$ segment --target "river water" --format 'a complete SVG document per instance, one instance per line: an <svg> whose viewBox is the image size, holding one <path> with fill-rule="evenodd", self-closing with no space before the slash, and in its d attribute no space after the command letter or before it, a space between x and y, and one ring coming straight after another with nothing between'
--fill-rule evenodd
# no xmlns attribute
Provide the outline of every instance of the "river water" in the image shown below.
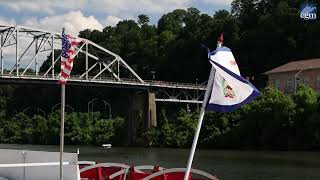
<svg viewBox="0 0 320 180"><path fill-rule="evenodd" d="M285 151L242 151L220 150L200 150L196 151L193 167L216 175L222 180L320 180L320 152ZM189 153L189 149L150 148L120 147L114 147L107 149L101 147L79 146L65 146L65 152L76 152L78 147L80 148L79 160L86 160L104 162L110 162L125 163L129 165L158 165L164 167L184 167L186 166ZM59 146L29 145L16 145L0 144L0 149L10 149L52 151L59 151Z"/></svg>

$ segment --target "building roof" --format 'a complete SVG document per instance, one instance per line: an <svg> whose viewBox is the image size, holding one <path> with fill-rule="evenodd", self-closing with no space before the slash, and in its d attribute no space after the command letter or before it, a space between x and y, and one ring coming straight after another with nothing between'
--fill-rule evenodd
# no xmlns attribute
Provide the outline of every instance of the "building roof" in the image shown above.
<svg viewBox="0 0 320 180"><path fill-rule="evenodd" d="M279 73L292 71L296 71L310 69L320 69L320 58L317 59L303 60L298 61L294 61L290 62L266 72L263 74L267 74Z"/></svg>

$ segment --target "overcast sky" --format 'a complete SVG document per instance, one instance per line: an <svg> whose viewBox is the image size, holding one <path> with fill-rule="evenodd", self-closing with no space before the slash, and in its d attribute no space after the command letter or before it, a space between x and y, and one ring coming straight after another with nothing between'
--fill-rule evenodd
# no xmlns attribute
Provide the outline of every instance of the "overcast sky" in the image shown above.
<svg viewBox="0 0 320 180"><path fill-rule="evenodd" d="M94 29L101 30L106 26L110 25L112 26L116 25L118 21L125 19L137 19L138 14L147 14L150 18L152 24L156 24L159 18L164 14L178 8L196 7L203 13L213 15L215 11L222 9L230 10L230 5L233 0L0 0L0 24L13 24L24 25L47 30L60 31L63 26L72 34L78 34L79 31L86 29Z"/></svg>

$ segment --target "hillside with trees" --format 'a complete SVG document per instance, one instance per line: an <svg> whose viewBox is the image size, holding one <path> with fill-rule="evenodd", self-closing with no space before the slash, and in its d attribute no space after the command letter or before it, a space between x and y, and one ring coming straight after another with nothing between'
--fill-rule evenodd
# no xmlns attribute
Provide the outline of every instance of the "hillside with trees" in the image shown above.
<svg viewBox="0 0 320 180"><path fill-rule="evenodd" d="M148 15L140 14L137 21L131 20L120 21L115 27L108 26L104 28L102 32L95 30L85 30L80 32L79 36L90 40L118 54L144 79L154 79L162 81L170 81L194 83L201 83L207 81L210 68L205 50L201 48L200 44L204 44L212 49L216 47L216 39L222 31L225 37L225 45L232 49L243 77L254 77L253 83L262 90L261 96L252 103L232 113L208 113L205 118L200 145L209 148L295 149L320 149L320 132L319 95L307 87L300 87L296 93L291 96L287 96L276 90L265 88L266 77L262 73L289 61L320 57L320 21L304 21L300 19L300 4L305 1L299 0L233 0L231 11L221 10L211 14L203 14L197 8L178 9L163 15L156 24L150 24ZM59 87L22 87L6 85L0 85L0 143L58 144L59 111L51 111L51 107L59 100ZM74 90L68 94L69 101L76 106L81 103L78 112L68 112L66 119L66 144L98 144L102 142L110 142L124 145L122 138L126 120L125 113L121 108L115 109L115 115L120 117L110 119L98 113L93 117L89 118L86 110L88 100L96 95L106 96L106 90L102 88L88 93L83 88L69 87ZM191 113L179 108L163 105L158 108L159 126L139 135L146 138L149 146L184 147L190 146L198 115L198 111ZM73 74L77 74L84 65L83 56L78 56L74 66ZM42 107L45 112L43 116L41 113L27 114L25 110L29 106ZM51 64L51 54L39 70L42 71ZM124 104L121 100L117 100L119 108ZM59 72L59 63L54 71Z"/></svg>
<svg viewBox="0 0 320 180"><path fill-rule="evenodd" d="M163 15L155 25L150 24L148 15L140 14L137 21L127 20L120 21L115 27L108 26L104 28L102 32L95 30L85 30L80 32L79 36L90 40L118 54L144 79L154 79L166 81L187 82L195 83L197 78L199 82L207 82L210 66L207 61L206 51L199 44L204 44L212 49L216 48L216 40L222 31L225 36L225 45L232 49L238 63L241 72L244 77L254 77L254 83L259 87L265 87L266 78L262 73L289 61L320 57L320 52L317 48L320 44L320 21L305 21L300 19L300 4L305 1L297 0L273 0L269 1L253 0L233 0L231 11L220 10L212 14L202 14L197 8L178 9ZM84 58L80 56L83 60L76 63L73 74L77 74L77 69L84 67ZM51 62L50 58L43 66L47 67Z"/></svg>

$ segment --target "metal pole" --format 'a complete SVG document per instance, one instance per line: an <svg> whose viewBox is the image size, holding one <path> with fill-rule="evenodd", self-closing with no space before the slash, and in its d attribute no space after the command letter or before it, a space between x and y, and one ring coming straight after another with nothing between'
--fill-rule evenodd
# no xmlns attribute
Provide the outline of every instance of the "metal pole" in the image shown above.
<svg viewBox="0 0 320 180"><path fill-rule="evenodd" d="M74 112L74 108L69 105L66 105L66 107L69 107L72 111L73 114Z"/></svg>
<svg viewBox="0 0 320 180"><path fill-rule="evenodd" d="M39 111L43 113L43 116L45 119L46 115L45 111L40 108L37 108L37 113L39 113Z"/></svg>
<svg viewBox="0 0 320 180"><path fill-rule="evenodd" d="M109 119L112 119L112 112L111 114L112 110L111 112L111 106L108 102L107 104L109 108Z"/></svg>
<svg viewBox="0 0 320 180"><path fill-rule="evenodd" d="M52 78L54 78L54 63L55 65L54 60L55 62L54 53L54 34L52 34L52 44L51 42L52 46L52 53L51 51L52 55Z"/></svg>
<svg viewBox="0 0 320 180"><path fill-rule="evenodd" d="M19 53L18 48L18 37L19 31L17 26L16 31L16 76L20 75L19 74L19 65L18 58L19 60L18 51Z"/></svg>
<svg viewBox="0 0 320 180"><path fill-rule="evenodd" d="M197 86L196 95L198 101L199 99L199 97L198 88ZM197 113L199 109L199 103L197 103ZM196 84L198 87L198 78L196 78Z"/></svg>
<svg viewBox="0 0 320 180"><path fill-rule="evenodd" d="M55 104L54 107L53 105L51 109L52 111L53 114L53 111L56 106L61 104L62 103L59 103Z"/></svg>
<svg viewBox="0 0 320 180"><path fill-rule="evenodd" d="M38 59L39 58L35 57L35 72L37 77L38 75L38 70L37 72L38 64ZM37 55L38 51L38 39L37 37L35 44L35 52Z"/></svg>
<svg viewBox="0 0 320 180"><path fill-rule="evenodd" d="M87 106L88 110L88 120L90 120L90 104L94 102L93 101L97 100L98 99L100 98L95 98L93 99L92 100L88 102ZM91 104L91 106L93 110L93 106ZM93 112L93 111L92 110L92 112Z"/></svg>
<svg viewBox="0 0 320 180"><path fill-rule="evenodd" d="M88 113L88 122L90 119L90 111L89 113L90 109L90 103L89 101L87 105Z"/></svg>
<svg viewBox="0 0 320 180"><path fill-rule="evenodd" d="M107 111L106 104L107 106L106 101L104 101L105 103L104 102L105 107L105 114L106 114L108 113L106 111ZM106 119L107 117L107 115L106 115Z"/></svg>
<svg viewBox="0 0 320 180"><path fill-rule="evenodd" d="M118 59L117 62L118 60L117 65L118 80L119 78L120 80L120 63Z"/></svg>
<svg viewBox="0 0 320 180"><path fill-rule="evenodd" d="M101 100L104 104L104 109L105 113L104 111L105 115L106 119L107 118L107 114L106 110L107 112L106 107L107 105L105 100Z"/></svg>
<svg viewBox="0 0 320 180"><path fill-rule="evenodd" d="M191 150L188 162L187 168L185 173L184 180L188 180L189 175L191 168L192 163L196 148L196 147L200 132L202 123L204 117L206 105L208 101L210 94L212 91L212 89L214 81L215 73L216 71L214 67L212 66L209 77L205 94L202 105L198 123L197 128L195 133ZM220 48L221 48L223 41L223 35L222 33L217 42L217 49ZM209 56L208 58L210 58Z"/></svg>
<svg viewBox="0 0 320 180"><path fill-rule="evenodd" d="M94 100L91 104L91 118L93 118L93 117L94 109L93 111L94 105Z"/></svg>
<svg viewBox="0 0 320 180"><path fill-rule="evenodd" d="M101 61L99 64L100 71L99 72L100 74L102 69L101 65ZM101 78L101 73L99 76L100 80Z"/></svg>
<svg viewBox="0 0 320 180"><path fill-rule="evenodd" d="M23 169L23 180L27 179L26 178L26 166L24 166ZM22 154L24 163L26 163L26 152L24 151L22 151Z"/></svg>
<svg viewBox="0 0 320 180"><path fill-rule="evenodd" d="M3 33L1 33L0 46L0 53L1 67L1 74L3 74L3 69L4 71L3 64L4 64L3 61L3 52L2 47L3 43L2 45L3 41Z"/></svg>
<svg viewBox="0 0 320 180"><path fill-rule="evenodd" d="M108 106L109 112L109 119L113 118L112 117L111 110L111 106L106 100L102 100L104 103L105 109L106 119L107 117L107 111L106 106Z"/></svg>
<svg viewBox="0 0 320 180"><path fill-rule="evenodd" d="M63 180L63 157L64 141L64 120L65 104L65 86L63 83L61 86L61 126L60 143L60 180Z"/></svg>
<svg viewBox="0 0 320 180"><path fill-rule="evenodd" d="M86 42L85 41L86 45L86 80L88 80L88 43ZM88 111L89 111L89 110L88 109Z"/></svg>
<svg viewBox="0 0 320 180"><path fill-rule="evenodd" d="M65 84L61 84L61 121L60 144L60 180L63 180L63 156L64 140L64 120L65 104ZM64 34L65 29L63 27L62 31Z"/></svg>
<svg viewBox="0 0 320 180"><path fill-rule="evenodd" d="M200 114L198 123L197 128L195 133L191 150L189 157L187 168L185 173L184 180L188 180L189 175L191 168L192 163L196 148L198 139L199 137L201 127L203 119L205 112L205 108L208 101L209 97L212 87L214 79L215 74L215 70L212 66L209 78L205 95L203 101Z"/></svg>

